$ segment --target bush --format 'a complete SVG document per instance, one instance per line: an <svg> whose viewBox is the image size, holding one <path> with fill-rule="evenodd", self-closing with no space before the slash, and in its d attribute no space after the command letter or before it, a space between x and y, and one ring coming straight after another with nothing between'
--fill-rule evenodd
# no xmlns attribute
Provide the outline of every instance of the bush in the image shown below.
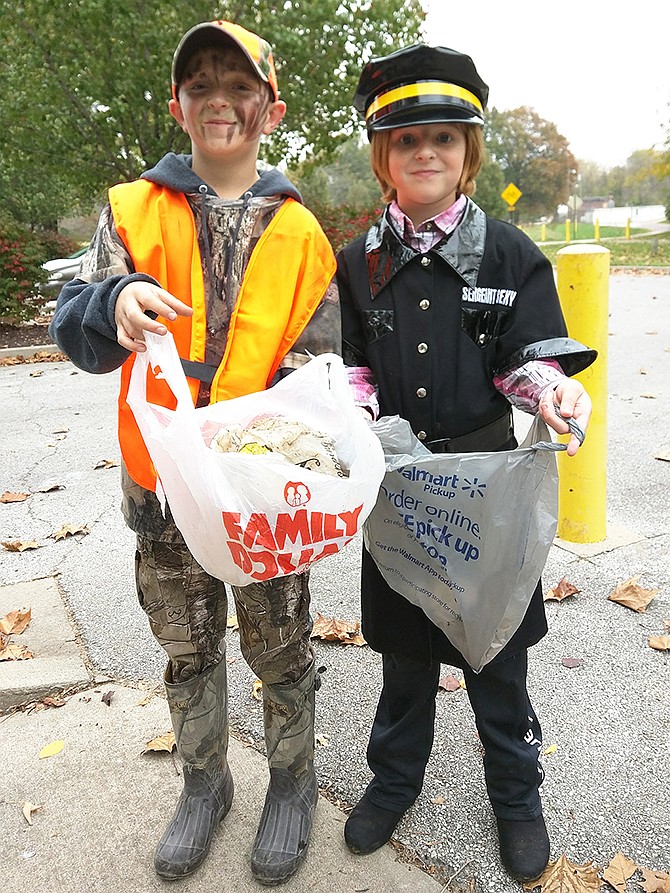
<svg viewBox="0 0 670 893"><path fill-rule="evenodd" d="M68 257L82 247L82 242L79 241L55 231L42 231L36 234L42 246L43 252L43 261Z"/></svg>
<svg viewBox="0 0 670 893"><path fill-rule="evenodd" d="M380 217L383 208L366 209L347 207L337 207L329 205L321 205L310 208L319 221L335 252L339 250L351 241L366 232Z"/></svg>
<svg viewBox="0 0 670 893"><path fill-rule="evenodd" d="M45 301L38 293L38 285L45 280L46 274L42 267L44 259L44 248L39 238L29 231L18 225L0 223L0 317L13 322L19 322L33 319Z"/></svg>

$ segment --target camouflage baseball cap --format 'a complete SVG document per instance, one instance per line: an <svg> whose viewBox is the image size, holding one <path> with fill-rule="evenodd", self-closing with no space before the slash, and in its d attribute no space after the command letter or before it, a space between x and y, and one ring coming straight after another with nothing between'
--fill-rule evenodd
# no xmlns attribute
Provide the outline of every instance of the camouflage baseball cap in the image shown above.
<svg viewBox="0 0 670 893"><path fill-rule="evenodd" d="M249 61L254 71L263 82L269 84L275 100L279 97L277 78L271 47L265 40L237 24L222 19L196 25L184 34L175 51L172 66L172 86L175 97L177 88L183 76L187 62L195 52L205 47L228 44L232 43L240 48Z"/></svg>

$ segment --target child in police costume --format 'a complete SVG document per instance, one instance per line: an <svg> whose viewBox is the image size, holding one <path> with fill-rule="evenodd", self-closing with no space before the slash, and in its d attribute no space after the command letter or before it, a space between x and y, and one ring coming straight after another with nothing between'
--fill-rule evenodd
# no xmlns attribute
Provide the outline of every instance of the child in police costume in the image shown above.
<svg viewBox="0 0 670 893"><path fill-rule="evenodd" d="M235 23L216 21L197 24L182 37L173 58L170 112L191 140L191 155L169 154L137 181L113 186L79 277L61 291L51 329L57 343L81 369L99 374L121 368L119 416L124 516L138 538L135 560L137 592L154 634L169 658L164 682L183 771L183 792L155 853L155 869L163 879L189 876L206 857L214 831L232 805L233 781L227 760L228 731L225 642L228 611L225 584L209 576L193 559L170 515L163 517L155 491L156 475L125 398L135 355L144 350L143 331L172 332L197 406L261 390L308 359L308 353L340 352L340 323L333 252L317 221L303 205L295 188L275 169L258 169L259 140L276 129L287 109L279 94L271 48L264 40ZM307 574L233 589L244 658L263 683L263 704L270 783L250 861L254 876L265 885L283 882L295 872L306 854L318 793L313 763L315 672ZM148 401L171 406L172 395L157 381L149 382Z"/></svg>
<svg viewBox="0 0 670 893"><path fill-rule="evenodd" d="M357 390L358 402L373 412L407 418L416 436L434 453L502 450L515 448L510 404L541 415L556 432L568 433L567 419L586 429L591 403L581 384L567 377L587 367L596 354L567 337L550 264L532 242L515 227L489 217L471 200L483 154L483 123L488 91L469 56L448 48L418 44L371 61L363 69L353 104L366 122L371 145L371 163L387 205L379 221L338 255L338 282L343 330L343 354ZM544 774L538 760L542 734L526 690L527 648L539 640L547 628L539 582L519 629L498 656L478 674L424 613L390 588L364 548L362 567L362 627L369 645L383 656L383 686L366 753L373 778L345 824L345 840L354 853L368 854L385 843L420 792L433 741L435 705L441 662L462 667L484 754L485 780L498 827L501 857L509 873L518 878L536 878L544 868L551 852L538 790ZM573 456L581 442L573 433L567 451ZM509 523L516 522L511 505Z"/></svg>

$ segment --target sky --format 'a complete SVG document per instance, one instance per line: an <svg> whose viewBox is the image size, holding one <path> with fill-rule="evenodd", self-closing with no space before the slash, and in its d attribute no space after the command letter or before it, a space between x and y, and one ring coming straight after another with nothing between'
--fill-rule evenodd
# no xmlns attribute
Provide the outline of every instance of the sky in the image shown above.
<svg viewBox="0 0 670 893"><path fill-rule="evenodd" d="M541 117L554 123L579 161L592 161L606 169L622 164L638 149L664 149L667 136L664 127L670 126L670 65L667 60L670 7L668 0L631 0L618 4L597 0L561 0L552 4L536 0L477 0L461 3L451 0L421 0L426 13L425 42L446 46L471 55L482 78L489 86L489 106L500 111L530 105Z"/></svg>

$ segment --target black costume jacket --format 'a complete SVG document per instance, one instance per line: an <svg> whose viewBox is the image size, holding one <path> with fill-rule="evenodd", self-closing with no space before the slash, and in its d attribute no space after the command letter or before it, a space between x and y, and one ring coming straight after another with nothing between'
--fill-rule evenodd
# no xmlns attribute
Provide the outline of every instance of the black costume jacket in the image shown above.
<svg viewBox="0 0 670 893"><path fill-rule="evenodd" d="M452 233L424 255L413 250L400 240L385 216L364 235L343 249L338 256L338 276L343 326L343 355L347 365L371 367L378 385L381 415L398 415L408 420L415 434L433 451L450 450L447 440L454 437L457 451L513 449L516 445L512 432L510 404L493 386L493 375L534 359L556 359L568 376L593 363L595 352L568 338L550 263L529 238L515 227L487 216L469 199L462 221ZM423 661L438 660L461 667L465 659L421 610L389 587L364 549L362 579L362 631L372 648L381 652L401 652ZM537 642L547 630L541 590L539 583L522 624L496 660ZM474 443L462 440L474 431Z"/></svg>

